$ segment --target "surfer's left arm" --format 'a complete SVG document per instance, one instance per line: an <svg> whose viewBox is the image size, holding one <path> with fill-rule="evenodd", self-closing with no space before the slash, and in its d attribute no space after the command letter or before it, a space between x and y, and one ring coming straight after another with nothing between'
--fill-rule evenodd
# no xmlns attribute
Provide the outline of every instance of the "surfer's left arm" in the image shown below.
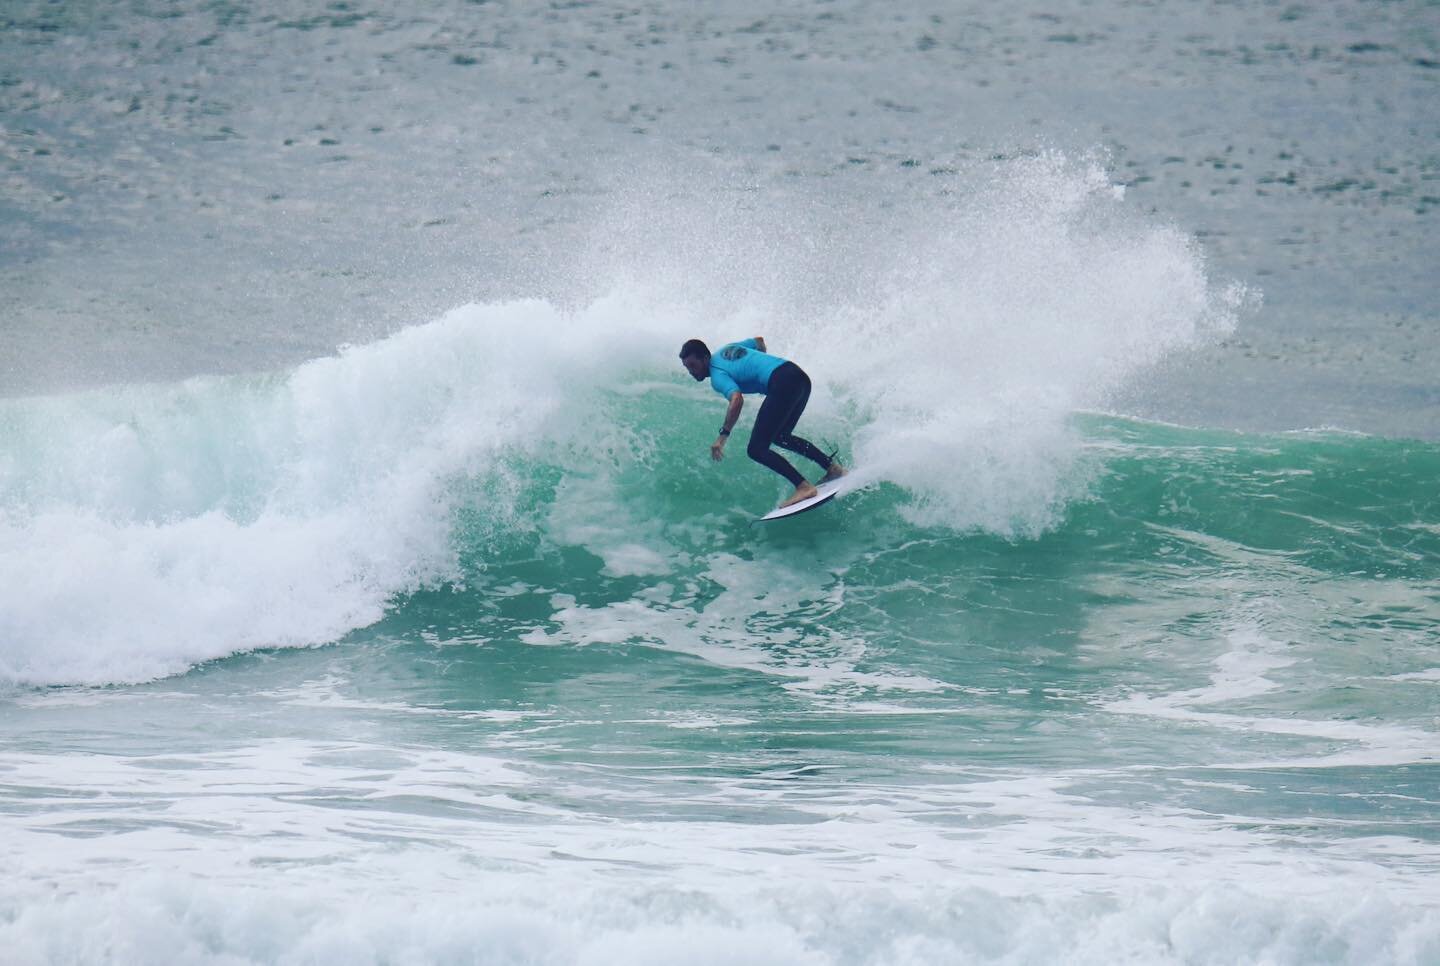
<svg viewBox="0 0 1440 966"><path fill-rule="evenodd" d="M712 459L719 462L723 457L723 450L731 432L738 420L743 406L743 394L736 390L728 398L728 407L722 428L716 440L711 447Z"/></svg>
<svg viewBox="0 0 1440 966"><path fill-rule="evenodd" d="M757 347L760 352L764 353L768 352L764 338L760 336L753 337Z"/></svg>

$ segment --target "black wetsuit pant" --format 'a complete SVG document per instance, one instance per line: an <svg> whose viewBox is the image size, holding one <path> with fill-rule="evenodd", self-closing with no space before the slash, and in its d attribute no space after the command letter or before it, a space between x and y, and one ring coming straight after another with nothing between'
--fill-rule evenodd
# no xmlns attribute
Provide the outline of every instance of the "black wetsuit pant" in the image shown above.
<svg viewBox="0 0 1440 966"><path fill-rule="evenodd" d="M811 380L799 366L787 361L775 369L768 382L766 396L757 416L747 449L749 457L783 476L797 488L805 479L784 457L772 450L771 446L778 446L805 457L828 470L833 460L808 441L792 434L808 402L811 390Z"/></svg>

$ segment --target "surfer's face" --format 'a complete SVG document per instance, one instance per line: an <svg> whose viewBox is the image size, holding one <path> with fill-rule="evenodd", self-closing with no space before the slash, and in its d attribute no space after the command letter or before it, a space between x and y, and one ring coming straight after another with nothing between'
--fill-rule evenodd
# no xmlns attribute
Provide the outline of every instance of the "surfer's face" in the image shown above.
<svg viewBox="0 0 1440 966"><path fill-rule="evenodd" d="M695 356L688 356L681 360L687 370L696 381L704 381L709 375L709 367L708 360Z"/></svg>

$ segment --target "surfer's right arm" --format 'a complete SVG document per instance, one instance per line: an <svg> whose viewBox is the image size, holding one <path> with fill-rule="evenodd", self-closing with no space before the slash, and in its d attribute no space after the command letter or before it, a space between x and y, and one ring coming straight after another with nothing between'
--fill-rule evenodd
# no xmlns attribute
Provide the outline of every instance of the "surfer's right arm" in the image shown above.
<svg viewBox="0 0 1440 966"><path fill-rule="evenodd" d="M719 434L711 447L712 459L719 462L723 457L723 451L730 434L738 420L743 406L743 394L735 390L728 398L728 406L725 418Z"/></svg>

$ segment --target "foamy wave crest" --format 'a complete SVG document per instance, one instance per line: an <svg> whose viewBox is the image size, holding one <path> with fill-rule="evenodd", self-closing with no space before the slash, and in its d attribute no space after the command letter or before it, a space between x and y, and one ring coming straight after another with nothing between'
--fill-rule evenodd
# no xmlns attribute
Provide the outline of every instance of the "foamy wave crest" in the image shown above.
<svg viewBox="0 0 1440 966"><path fill-rule="evenodd" d="M1430 963L1440 947L1440 915L1354 879L1315 895L1274 894L1233 886L1155 884L1135 895L1009 895L982 887L894 891L840 885L734 894L655 889L524 883L502 876L503 889L461 869L452 881L419 891L414 883L343 897L326 894L326 884L264 891L148 876L113 891L52 895L31 903L0 898L0 936L21 962L307 964L396 962L526 964L663 964L682 962L720 966L835 966L840 964L1027 963L1363 963Z"/></svg>
<svg viewBox="0 0 1440 966"><path fill-rule="evenodd" d="M540 302L462 308L434 322L270 378L194 380L170 387L139 387L5 403L0 414L0 676L22 684L136 681L176 673L198 662L258 647L321 645L380 618L391 597L455 574L457 552L451 539L455 479L487 479L487 512L502 524L518 486L509 462L564 434L564 402L614 354L625 355L624 337L582 314L568 315Z"/></svg>
<svg viewBox="0 0 1440 966"><path fill-rule="evenodd" d="M1085 490L1086 474L1076 464L1078 441L1067 420L1077 410L1098 407L1129 378L1173 352L1205 344L1232 329L1249 293L1237 286L1213 286L1193 240L1172 228L1143 221L1124 208L1123 196L1098 165L1048 155L1005 165L957 210L934 216L902 239L873 306L843 313L832 328L814 324L804 334L807 355L835 380L836 399L860 422L855 438L856 461L868 474L900 484L916 497L910 512L914 521L1030 537L1054 525L1066 503Z"/></svg>

